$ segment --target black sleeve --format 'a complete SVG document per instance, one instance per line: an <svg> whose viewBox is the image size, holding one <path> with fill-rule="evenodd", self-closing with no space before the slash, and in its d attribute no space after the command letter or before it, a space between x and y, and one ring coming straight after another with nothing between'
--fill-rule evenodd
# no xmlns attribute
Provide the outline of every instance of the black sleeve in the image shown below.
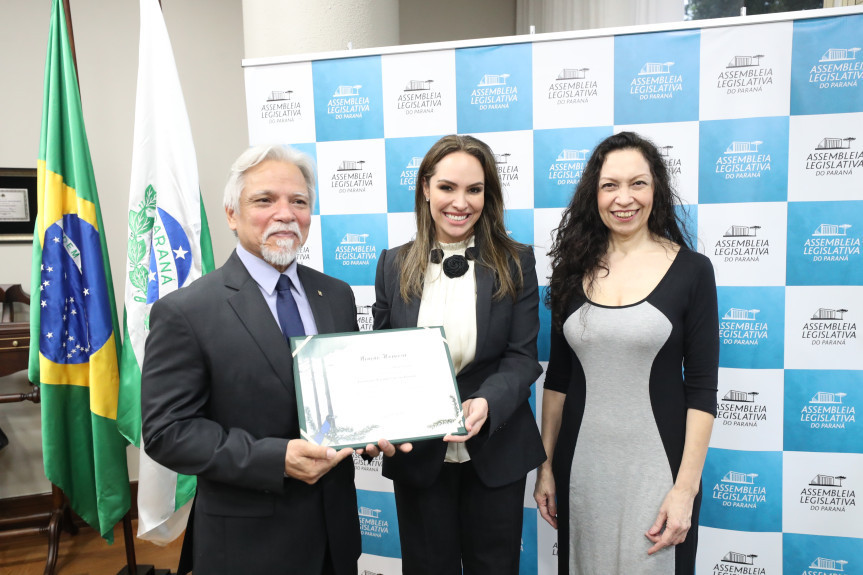
<svg viewBox="0 0 863 575"><path fill-rule="evenodd" d="M689 302L684 318L684 381L687 407L707 412L716 415L717 407L718 372L719 362L719 334L717 293L713 267L709 260L703 255L697 258L700 263L690 289Z"/></svg>

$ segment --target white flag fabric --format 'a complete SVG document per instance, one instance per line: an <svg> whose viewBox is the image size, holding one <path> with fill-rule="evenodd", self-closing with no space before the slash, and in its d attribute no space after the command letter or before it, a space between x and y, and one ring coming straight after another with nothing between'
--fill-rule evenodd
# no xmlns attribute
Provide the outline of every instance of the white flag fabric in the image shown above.
<svg viewBox="0 0 863 575"><path fill-rule="evenodd" d="M159 465L147 456L140 441L141 429L140 384L145 341L149 331L148 322L151 305L161 297L190 283L214 267L208 226L201 200L195 150L187 113L169 38L158 0L141 0L139 57L129 210L124 325L118 422L121 432L135 445L141 447L138 492L138 537L159 544L166 544L178 537L185 528L195 488L195 477L181 476Z"/></svg>

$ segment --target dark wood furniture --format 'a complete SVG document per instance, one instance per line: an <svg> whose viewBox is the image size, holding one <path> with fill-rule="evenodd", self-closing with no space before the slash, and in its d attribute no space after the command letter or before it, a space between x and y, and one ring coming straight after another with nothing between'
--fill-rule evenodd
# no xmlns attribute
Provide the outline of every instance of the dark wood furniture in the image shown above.
<svg viewBox="0 0 863 575"><path fill-rule="evenodd" d="M48 552L44 574L53 575L56 566L60 535L63 529L75 535L77 529L72 520L71 512L61 490L52 484L52 509L47 511L0 518L0 539L4 539L35 534L48 534ZM29 361L30 329L28 316L21 317L21 312L15 314L15 302L29 305L30 299L19 284L4 288L0 286L0 299L4 304L3 309L8 311L10 321L4 323L0 316L0 377L26 369ZM39 387L31 384L31 390L23 393L0 393L0 404L28 401L38 404L40 400Z"/></svg>

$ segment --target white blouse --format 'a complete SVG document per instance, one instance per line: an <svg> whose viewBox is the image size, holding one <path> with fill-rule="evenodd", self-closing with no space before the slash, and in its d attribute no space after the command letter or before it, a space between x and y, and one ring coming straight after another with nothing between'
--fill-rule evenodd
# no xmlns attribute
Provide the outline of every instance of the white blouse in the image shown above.
<svg viewBox="0 0 863 575"><path fill-rule="evenodd" d="M443 262L435 264L429 261L426 271L417 324L418 327L435 326L443 326L456 374L457 374L475 358L477 337L476 314L476 280L473 261L468 261L468 272L460 277L454 278L447 277L443 271ZM463 443L450 443L447 450L445 462L464 462L471 459ZM465 255L466 248L474 246L474 237L464 241L452 244L440 243L444 255L443 260L453 255Z"/></svg>

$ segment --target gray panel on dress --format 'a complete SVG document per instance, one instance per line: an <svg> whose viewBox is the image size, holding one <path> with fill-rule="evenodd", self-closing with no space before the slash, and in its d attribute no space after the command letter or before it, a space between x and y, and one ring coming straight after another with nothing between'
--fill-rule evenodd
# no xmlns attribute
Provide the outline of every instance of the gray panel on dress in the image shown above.
<svg viewBox="0 0 863 575"><path fill-rule="evenodd" d="M595 575L599 573L666 575L674 573L675 562L673 546L649 557L646 552L653 544L643 535L653 524L663 499L673 485L672 475L654 417L649 396L649 378L654 360L671 333L672 323L657 309L646 301L629 307L606 308L586 304L569 317L563 327L564 335L581 362L586 378L586 403L572 463L570 481L570 574Z"/></svg>

